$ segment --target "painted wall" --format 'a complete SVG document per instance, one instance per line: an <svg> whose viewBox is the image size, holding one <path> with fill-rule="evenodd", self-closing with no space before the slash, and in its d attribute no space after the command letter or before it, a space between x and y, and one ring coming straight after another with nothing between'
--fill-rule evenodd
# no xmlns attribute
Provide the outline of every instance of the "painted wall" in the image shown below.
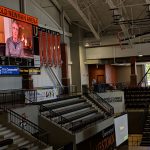
<svg viewBox="0 0 150 150"><path fill-rule="evenodd" d="M1 6L7 7L11 9L13 9L19 11L20 9L19 4L19 0L13 0L13 3L12 0L1 0L0 3Z"/></svg>
<svg viewBox="0 0 150 150"><path fill-rule="evenodd" d="M112 58L123 57L138 56L140 54L146 55L150 55L149 46L150 48L150 43L143 43L141 44L132 45L134 46L132 48L128 48L124 50L123 50L118 46L101 47L91 48L87 48L86 51L86 59L95 59Z"/></svg>
<svg viewBox="0 0 150 150"><path fill-rule="evenodd" d="M131 70L130 66L116 66L117 76L117 82L123 82L130 83L130 78ZM137 65L137 81L139 82L143 76L143 72L142 65Z"/></svg>
<svg viewBox="0 0 150 150"><path fill-rule="evenodd" d="M110 65L105 65L105 71L106 83L116 83L117 79L117 77L116 68L114 66Z"/></svg>
<svg viewBox="0 0 150 150"><path fill-rule="evenodd" d="M91 64L93 65L88 65L89 80L89 85L91 86L93 78L94 79L96 79L96 83L105 83L106 80L105 77L106 79L105 74L105 65L101 65Z"/></svg>
<svg viewBox="0 0 150 150"><path fill-rule="evenodd" d="M14 109L13 111L14 111L20 115L25 114L28 120L29 120L34 123L38 125L38 120L39 110L39 106L35 105L29 106L31 105L23 107L22 107Z"/></svg>
<svg viewBox="0 0 150 150"><path fill-rule="evenodd" d="M80 60L80 65L81 79L81 85L87 84L88 86L89 80L88 69L88 65L85 64L86 59L86 55L84 46L82 45L79 46Z"/></svg>
<svg viewBox="0 0 150 150"><path fill-rule="evenodd" d="M37 17L39 20L39 24L43 25L44 27L45 25L56 29L61 29L59 24L52 18L55 18L50 15L52 14L50 14L43 9L39 4L41 2L37 3L35 0L31 0L29 1L25 1L26 5L26 14L30 14L29 15ZM53 15L55 14L57 13L53 13ZM56 16L55 16L56 18L58 17Z"/></svg>
<svg viewBox="0 0 150 150"><path fill-rule="evenodd" d="M2 76L4 77L0 77L0 90L6 90L10 89L8 90L15 89L21 89L22 87L22 77L18 76L19 77L15 76L17 77L8 77Z"/></svg>

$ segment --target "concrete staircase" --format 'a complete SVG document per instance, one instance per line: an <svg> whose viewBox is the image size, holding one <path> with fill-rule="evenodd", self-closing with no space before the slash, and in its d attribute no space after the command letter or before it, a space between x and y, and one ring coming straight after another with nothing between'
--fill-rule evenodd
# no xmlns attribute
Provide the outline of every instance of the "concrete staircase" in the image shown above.
<svg viewBox="0 0 150 150"><path fill-rule="evenodd" d="M41 114L47 118L53 121L59 125L62 126L68 130L72 132L76 132L95 122L102 120L105 118L107 118L107 116L102 110L98 108L93 104L91 103L86 99L82 97L76 97L78 98L73 98L57 101L51 101L50 103L44 104L44 106L41 110Z"/></svg>
<svg viewBox="0 0 150 150"><path fill-rule="evenodd" d="M12 139L13 141L13 143L9 145L6 145L2 147L0 147L0 150L8 150L6 149L10 150L21 149L23 148L29 150L27 149L38 150L39 148L38 144L35 144L34 141L31 140L26 138L19 134L15 131L9 127L3 124L0 124L0 141L8 139Z"/></svg>

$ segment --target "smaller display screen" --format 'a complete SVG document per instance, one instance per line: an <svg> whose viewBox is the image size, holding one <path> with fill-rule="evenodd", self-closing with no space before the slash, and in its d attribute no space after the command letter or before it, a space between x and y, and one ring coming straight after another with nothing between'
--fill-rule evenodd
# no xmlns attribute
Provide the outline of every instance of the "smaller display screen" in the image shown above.
<svg viewBox="0 0 150 150"><path fill-rule="evenodd" d="M128 139L128 119L127 114L125 114L123 115L118 117L114 119L115 129L116 142L116 146L118 146L124 142Z"/></svg>
<svg viewBox="0 0 150 150"><path fill-rule="evenodd" d="M0 66L0 75L19 75L20 73L19 68L15 66Z"/></svg>

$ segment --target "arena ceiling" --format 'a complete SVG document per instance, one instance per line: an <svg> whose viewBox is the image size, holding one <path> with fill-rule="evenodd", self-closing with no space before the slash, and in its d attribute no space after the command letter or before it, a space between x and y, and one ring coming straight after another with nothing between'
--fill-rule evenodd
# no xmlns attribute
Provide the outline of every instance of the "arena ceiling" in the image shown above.
<svg viewBox="0 0 150 150"><path fill-rule="evenodd" d="M129 39L134 37L143 35L148 34L150 33L150 0L44 0L47 1L54 3L60 11L64 11L66 16L70 19L71 23L79 26L85 30L86 32L85 36L94 37L95 40L100 41L103 36L106 35L116 35L121 32L121 38L125 39Z"/></svg>

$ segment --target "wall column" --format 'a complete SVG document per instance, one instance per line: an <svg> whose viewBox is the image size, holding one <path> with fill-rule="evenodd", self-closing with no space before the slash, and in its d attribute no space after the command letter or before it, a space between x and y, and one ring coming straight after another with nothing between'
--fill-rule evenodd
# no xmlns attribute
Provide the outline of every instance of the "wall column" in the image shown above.
<svg viewBox="0 0 150 150"><path fill-rule="evenodd" d="M67 45L63 43L62 45L61 43L61 49L62 63L63 61L62 66L62 84L65 86L69 86L70 84L70 79L68 77L68 62L67 49L66 50L67 46Z"/></svg>
<svg viewBox="0 0 150 150"><path fill-rule="evenodd" d="M136 61L136 57L134 56L130 58L131 68L130 82L130 86L137 86L137 74Z"/></svg>

